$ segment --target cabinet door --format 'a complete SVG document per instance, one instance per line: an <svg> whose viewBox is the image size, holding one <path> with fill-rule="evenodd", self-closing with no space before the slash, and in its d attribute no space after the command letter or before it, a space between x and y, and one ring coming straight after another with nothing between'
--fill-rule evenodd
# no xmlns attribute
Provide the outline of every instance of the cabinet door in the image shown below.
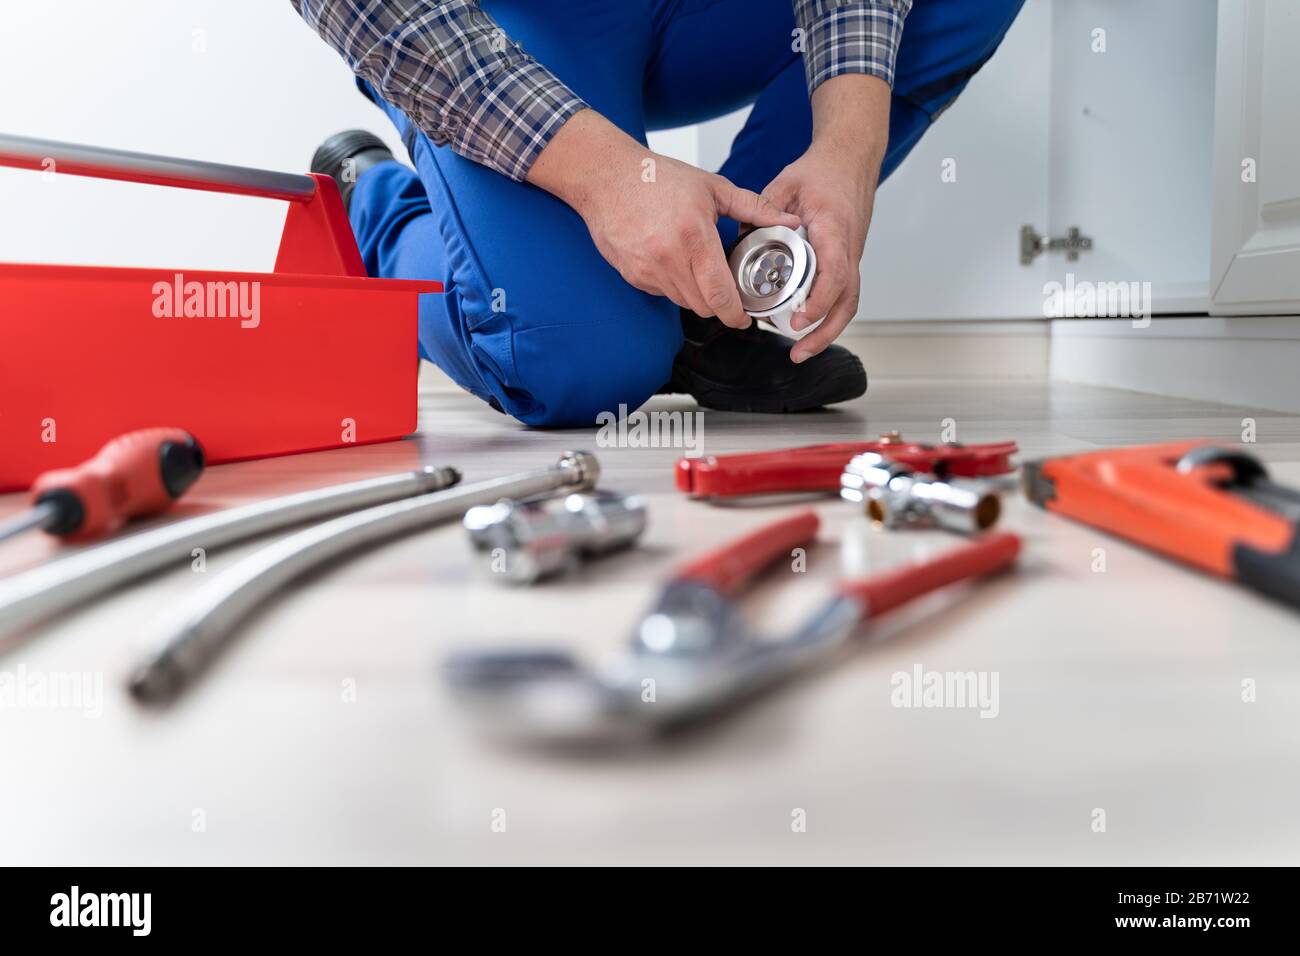
<svg viewBox="0 0 1300 956"><path fill-rule="evenodd" d="M1300 314L1300 55L1300 4L1292 0L1220 0L1215 135L1215 171L1211 311L1215 314Z"/></svg>
<svg viewBox="0 0 1300 956"><path fill-rule="evenodd" d="M1122 4L1109 0L1060 0L1053 6L1049 194L1051 236L1063 236L1075 226L1094 239L1094 247L1072 263L1060 255L1047 256L1050 279L1065 285L1072 274L1076 282L1099 283L1150 282L1150 309L1157 314L1205 313L1209 309L1211 244L1215 77L1218 14L1216 0L1139 0Z"/></svg>

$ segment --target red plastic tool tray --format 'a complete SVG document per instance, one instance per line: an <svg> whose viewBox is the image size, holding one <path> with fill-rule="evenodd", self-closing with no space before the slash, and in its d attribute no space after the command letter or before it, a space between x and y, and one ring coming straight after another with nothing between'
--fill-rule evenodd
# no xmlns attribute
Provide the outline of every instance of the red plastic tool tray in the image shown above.
<svg viewBox="0 0 1300 956"><path fill-rule="evenodd" d="M286 200L290 203L273 273L257 273L13 264L0 264L0 492L25 489L40 472L88 459L111 437L135 429L163 425L185 428L200 440L213 463L398 439L415 431L417 420L417 323L419 294L442 292L441 283L367 279L337 187L331 177L294 175L0 136L0 165Z"/></svg>

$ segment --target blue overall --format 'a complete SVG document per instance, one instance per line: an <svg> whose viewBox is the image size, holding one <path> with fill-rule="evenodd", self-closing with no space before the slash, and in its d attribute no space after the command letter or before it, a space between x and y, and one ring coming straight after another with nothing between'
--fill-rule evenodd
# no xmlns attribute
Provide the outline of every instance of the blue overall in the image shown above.
<svg viewBox="0 0 1300 956"><path fill-rule="evenodd" d="M531 426L590 426L601 411L636 408L666 383L683 338L677 305L629 286L599 253L579 216L557 198L433 145L399 109L378 100L404 138L416 169L387 161L359 177L351 203L351 222L367 268L372 276L443 280L447 293L421 297L419 350L465 389ZM791 0L483 0L482 5L508 33L596 110L643 143L648 130L674 128L713 118L753 103L753 111L719 172L734 183L759 193L811 142L812 118L802 58L791 47L795 25ZM883 178L891 173L1000 43L1024 0L915 0L900 46ZM724 245L735 239L736 224L719 223Z"/></svg>

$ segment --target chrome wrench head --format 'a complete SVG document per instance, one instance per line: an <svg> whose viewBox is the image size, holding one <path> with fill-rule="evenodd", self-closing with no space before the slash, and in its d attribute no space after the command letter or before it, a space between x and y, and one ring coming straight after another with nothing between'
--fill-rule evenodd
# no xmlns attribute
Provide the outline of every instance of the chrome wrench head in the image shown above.
<svg viewBox="0 0 1300 956"><path fill-rule="evenodd" d="M644 732L635 723L621 719L621 695L566 651L468 652L451 656L441 668L453 699L480 729L490 736L547 744L574 744Z"/></svg>
<svg viewBox="0 0 1300 956"><path fill-rule="evenodd" d="M454 699L488 735L532 743L575 746L609 745L649 739L726 705L751 686L760 661L764 670L780 660L771 650L782 646L757 641L748 633L732 602L711 588L689 581L676 581L667 588L657 605L639 624L628 647L606 666L589 666L562 650L468 652L451 657L443 669Z"/></svg>

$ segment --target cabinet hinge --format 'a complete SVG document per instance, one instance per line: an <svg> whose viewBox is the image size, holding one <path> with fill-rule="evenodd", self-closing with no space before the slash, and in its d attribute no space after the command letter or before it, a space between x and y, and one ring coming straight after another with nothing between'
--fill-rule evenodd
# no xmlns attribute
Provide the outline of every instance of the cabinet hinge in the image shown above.
<svg viewBox="0 0 1300 956"><path fill-rule="evenodd" d="M1020 232L1020 261L1022 265L1030 265L1037 257L1045 252L1064 252L1068 261L1078 261L1080 251L1090 251L1093 246L1093 239L1083 235L1078 227L1070 227L1065 236L1046 239L1030 225L1023 225Z"/></svg>

